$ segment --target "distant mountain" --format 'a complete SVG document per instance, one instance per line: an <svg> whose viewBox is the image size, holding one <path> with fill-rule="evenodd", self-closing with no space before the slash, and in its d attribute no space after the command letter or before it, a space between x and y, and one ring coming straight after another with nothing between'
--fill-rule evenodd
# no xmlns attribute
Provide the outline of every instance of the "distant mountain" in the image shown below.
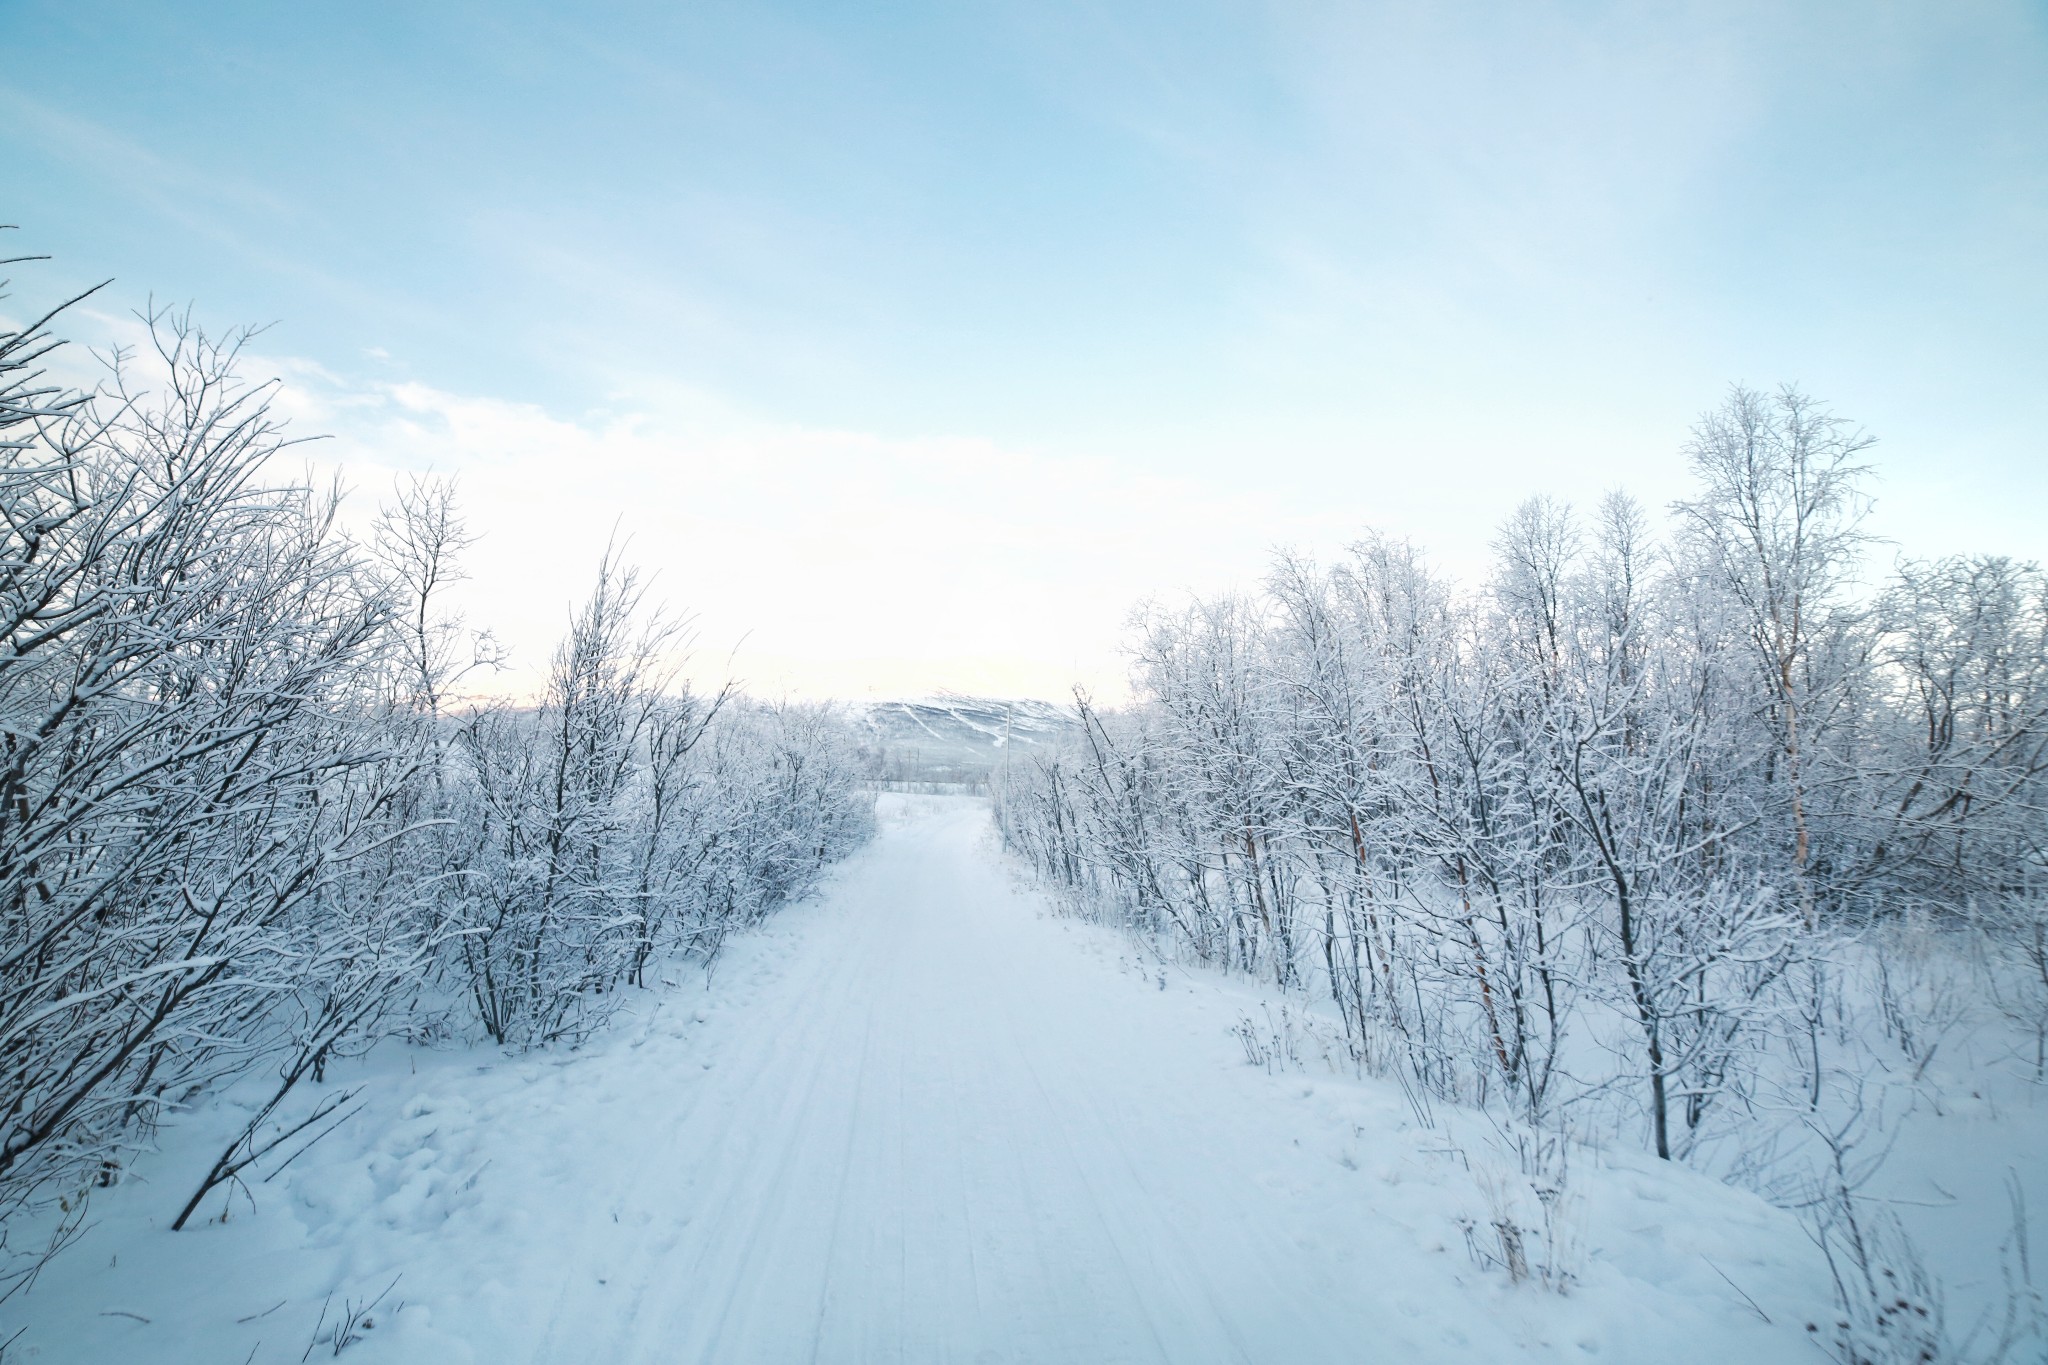
<svg viewBox="0 0 2048 1365"><path fill-rule="evenodd" d="M879 776L893 780L977 783L985 779L1007 753L1035 747L1079 731L1079 717L1072 707L1039 700L989 698L943 693L930 697L865 703L860 706L871 729Z"/></svg>

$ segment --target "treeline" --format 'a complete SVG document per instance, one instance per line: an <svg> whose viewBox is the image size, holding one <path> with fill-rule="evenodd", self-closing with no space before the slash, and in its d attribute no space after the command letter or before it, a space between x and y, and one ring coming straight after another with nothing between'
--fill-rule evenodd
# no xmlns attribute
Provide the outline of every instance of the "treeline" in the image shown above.
<svg viewBox="0 0 2048 1365"><path fill-rule="evenodd" d="M694 691L675 672L681 636L633 570L608 556L531 704L469 700L496 651L445 605L469 538L447 485L408 483L360 537L337 525L338 494L290 477L269 388L237 375L241 337L213 340L181 316L151 316L149 347L113 358L105 384L85 393L46 380L54 314L0 336L0 1113L0 1298L80 1228L86 1199L179 1111L236 1080L264 1087L248 1125L175 1218L181 1227L215 1191L343 1118L351 1092L320 1086L310 1102L292 1092L380 1038L465 1035L523 1049L582 1038L662 961L713 956L726 935L811 887L873 824L849 728L833 711Z"/></svg>
<svg viewBox="0 0 2048 1365"><path fill-rule="evenodd" d="M1334 565L1282 555L1259 592L1142 612L1133 647L1136 702L1112 713L1084 704L1085 740L998 773L997 811L1007 842L1093 913L1176 942L1191 956L1327 997L1361 1062L1451 1100L1507 1105L1531 1122L1631 1129L1659 1156L1687 1157L1716 1132L1822 1102L1824 1077L1854 1042L1843 982L1866 983L1899 1047L1925 1047L1899 963L1854 946L1899 919L1958 931L1999 1003L2030 1030L2037 1074L2048 1020L2048 584L2039 568L1992 555L1880 564L1865 529L1868 438L1801 393L1736 391L1700 421L1687 448L1696 488L1661 521L1618 493L1587 516L1545 497L1526 502L1499 530L1485 583L1462 589L1403 540L1369 537Z"/></svg>

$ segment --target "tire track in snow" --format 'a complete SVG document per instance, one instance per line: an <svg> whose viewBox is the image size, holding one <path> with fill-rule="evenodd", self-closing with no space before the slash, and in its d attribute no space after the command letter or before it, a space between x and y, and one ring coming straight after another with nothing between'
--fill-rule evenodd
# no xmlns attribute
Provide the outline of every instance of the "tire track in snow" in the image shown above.
<svg viewBox="0 0 2048 1365"><path fill-rule="evenodd" d="M803 1093L811 1093L830 1052L815 1043L832 1022L832 1012L817 1010L817 1001L833 989L842 1000L858 985L844 948L852 936L838 919L821 917L820 933L758 992L751 1011L778 1006L769 1018L748 1020L735 1045L717 1052L689 1081L659 1092L670 1112L644 1111L635 1131L660 1135L646 1142L640 1159L612 1178L613 1203L669 1201L667 1218L650 1211L625 1251L637 1265L627 1303L598 1290L588 1275L564 1282L533 1346L530 1361L670 1359L677 1328L679 1287L703 1283L702 1272L724 1247L702 1240L706 1232L745 1225L749 1220L744 1204L755 1187L741 1177L724 1184L724 1197L707 1208L697 1198L710 1175L720 1172L734 1129L786 1133L785 1164L801 1138L800 1125L775 1119L747 1123L748 1103L789 1102L795 1091L775 1086L779 1073L809 1061ZM599 1252L586 1244L612 1240L602 1223L586 1232L584 1248L561 1247L563 1262L620 1259L609 1247ZM755 1077L758 1082L735 1096L729 1087L731 1075ZM648 1296L655 1296L655 1322L645 1322ZM707 1296L684 1291L682 1301L693 1306ZM601 1355L591 1351L599 1341L607 1344Z"/></svg>
<svg viewBox="0 0 2048 1365"><path fill-rule="evenodd" d="M985 806L932 800L920 819L886 825L875 846L850 861L820 904L786 913L719 1005L707 1072L680 1046L673 1075L649 1067L633 1125L647 1130L608 1187L649 1214L637 1230L594 1219L535 1276L596 1259L633 1266L629 1294L581 1280L556 1294L534 1349L505 1358L557 1365L600 1359L625 1365L806 1361L830 1365L1152 1365L1351 1365L1368 1358L1452 1360L1554 1355L1529 1336L1455 1257L1417 1244L1417 1228L1391 1221L1367 1176L1300 1147L1304 1118L1271 1079L1241 1067L1211 1004L1145 990L1109 967L1097 938L1044 920L1042 902L1015 889L984 848Z"/></svg>

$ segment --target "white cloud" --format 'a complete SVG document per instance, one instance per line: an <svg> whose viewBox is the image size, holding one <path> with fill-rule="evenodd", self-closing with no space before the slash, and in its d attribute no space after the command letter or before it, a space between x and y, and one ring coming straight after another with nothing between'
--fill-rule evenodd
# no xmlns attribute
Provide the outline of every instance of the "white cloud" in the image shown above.
<svg viewBox="0 0 2048 1365"><path fill-rule="evenodd" d="M699 394L674 392L655 410L569 420L528 404L445 392L417 383L349 384L289 360L272 366L293 378L279 402L298 430L330 429L336 437L307 451L357 489L355 516L364 517L400 470L456 475L469 525L483 537L470 553L464 605L473 623L491 626L514 650L516 668L501 685L526 691L614 533L627 543L631 560L658 574L657 595L695 616L702 669L717 674L737 648L733 671L757 691L815 696L908 693L938 688L1058 696L1076 681L1108 695L1122 686L1118 645L1131 604L1165 586L1222 587L1257 576L1275 539L1335 539L1335 520L1287 513L1262 496L1223 496L1179 481L1123 473L1102 462L1048 458L973 439L897 440L756 421Z"/></svg>

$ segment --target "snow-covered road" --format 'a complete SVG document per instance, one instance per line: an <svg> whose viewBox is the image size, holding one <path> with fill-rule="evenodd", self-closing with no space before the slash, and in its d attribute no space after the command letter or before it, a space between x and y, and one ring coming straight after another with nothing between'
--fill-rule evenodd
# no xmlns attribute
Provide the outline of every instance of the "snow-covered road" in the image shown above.
<svg viewBox="0 0 2048 1365"><path fill-rule="evenodd" d="M1416 1200L1386 1195L1442 1166L1421 1133L1369 1152L1371 1127L1406 1128L1398 1110L1356 1115L1377 1125L1315 1124L1315 1078L1254 1070L1228 1031L1237 1005L1171 976L1172 992L1108 936L1045 918L1042 903L1015 890L990 850L986 807L971 801L897 802L878 841L804 920L770 979L747 983L743 1013L694 1085L653 1088L607 1126L609 1161L569 1157L587 1214L555 1235L501 1310L525 1316L502 1359L556 1361L1103 1362L1502 1360L1548 1336L1538 1290L1502 1291L1471 1265L1440 1191L1411 1183ZM1552 1343L1574 1356L1636 1332L1616 1322ZM1305 1132L1348 1137L1359 1150L1316 1143Z"/></svg>
<svg viewBox="0 0 2048 1365"><path fill-rule="evenodd" d="M292 1170L287 1199L260 1190L257 1216L174 1236L129 1225L118 1271L58 1263L35 1316L69 1311L72 1329L29 1337L44 1359L298 1360L325 1295L366 1297L397 1275L407 1307L347 1350L349 1360L534 1362L1268 1362L1813 1359L1794 1319L1820 1291L1789 1220L1745 1195L1633 1158L1576 1175L1572 1218L1587 1244L1579 1289L1560 1297L1475 1264L1456 1219L1486 1216L1484 1155L1413 1123L1393 1088L1341 1079L1316 1062L1274 1074L1248 1064L1230 1026L1260 1003L1247 989L1146 964L1114 935L1048 916L993 855L985 804L958 798L885 798L883 830L821 897L738 944L707 991L693 977L585 1053L475 1063L461 1054L384 1077L386 1099ZM1729 1288L1732 1279L1772 1312L1770 1327Z"/></svg>
<svg viewBox="0 0 2048 1365"><path fill-rule="evenodd" d="M1356 1360L1394 1304L1307 1236L1314 1212L1261 1155L1292 1147L1294 1134L1214 1097L1223 1033L1190 1040L1165 1017L1146 1017L1136 978L1076 977L1076 945L1018 901L982 847L986 819L967 804L895 824L844 880L780 972L747 1006L752 1017L698 1086L654 1093L621 1132L589 1217L558 1248L590 1273L548 1276L552 1292L533 1300L530 1359L643 1361L1283 1361Z"/></svg>

